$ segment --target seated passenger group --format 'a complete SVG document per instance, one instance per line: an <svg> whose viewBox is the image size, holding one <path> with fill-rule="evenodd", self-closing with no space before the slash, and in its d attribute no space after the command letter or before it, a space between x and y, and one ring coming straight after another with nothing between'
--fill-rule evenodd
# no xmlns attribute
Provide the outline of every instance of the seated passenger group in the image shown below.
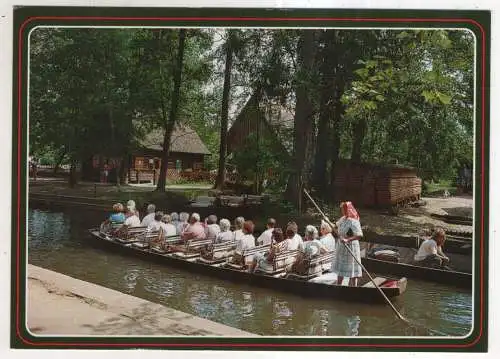
<svg viewBox="0 0 500 359"><path fill-rule="evenodd" d="M147 205L147 213L141 221L134 200L129 200L125 210L120 203L113 205L113 212L101 226L102 232L132 227L143 227L161 233L160 238L179 236L183 241L210 240L215 244L231 243L235 245L233 261L241 263L251 272L261 269L265 270L272 267L274 258L280 253L294 252L289 264L286 260L289 269L299 271L308 260L325 253L334 253L331 268L332 272L337 273L337 283L341 284L345 276L349 278L349 285L356 286L358 279L362 276L359 238L363 236L359 215L351 202L342 202L340 206L341 217L332 227L331 222L322 220L318 230L313 224L306 226L303 239L298 233L298 225L294 222L290 222L286 225L284 233L277 225L275 219L269 218L264 231L255 239L254 234L254 223L239 216L234 221L234 230L232 230L230 221L224 218L219 221L216 215L210 215L202 223L199 213L189 214L185 212L167 214L157 211L154 204ZM442 251L442 246L445 240L445 231L439 228L432 232L431 237L424 241L415 257L415 261L422 265L444 267L449 261ZM256 247L266 247L265 250L252 252L248 256L244 253Z"/></svg>

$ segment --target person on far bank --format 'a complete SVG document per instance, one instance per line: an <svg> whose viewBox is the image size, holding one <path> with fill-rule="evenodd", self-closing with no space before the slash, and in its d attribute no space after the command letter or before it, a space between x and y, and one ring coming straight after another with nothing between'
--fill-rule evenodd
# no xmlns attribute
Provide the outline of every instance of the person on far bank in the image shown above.
<svg viewBox="0 0 500 359"><path fill-rule="evenodd" d="M145 216L141 222L141 226L148 227L149 227L149 225L155 221L155 217L156 207L154 204L149 204L147 207L147 215Z"/></svg>
<svg viewBox="0 0 500 359"><path fill-rule="evenodd" d="M349 278L349 286L357 286L358 278L362 277L362 270L360 265L346 247L347 245L356 258L361 264L361 259L359 239L363 236L360 222L360 218L356 210L351 202L347 201L341 203L340 207L342 216L336 223L339 238L336 247L336 255L332 265L332 272L337 273L337 284L341 285L345 276Z"/></svg>
<svg viewBox="0 0 500 359"><path fill-rule="evenodd" d="M448 257L444 253L442 249L444 245L446 238L446 234L444 228L438 227L431 232L431 236L422 243L419 248L417 253L414 257L414 261L416 265L434 268L442 268L446 269L450 261Z"/></svg>

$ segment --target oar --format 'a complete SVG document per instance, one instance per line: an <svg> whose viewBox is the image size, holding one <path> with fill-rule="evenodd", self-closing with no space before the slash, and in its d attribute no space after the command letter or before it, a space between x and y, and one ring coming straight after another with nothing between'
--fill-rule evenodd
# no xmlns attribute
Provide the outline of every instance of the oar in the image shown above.
<svg viewBox="0 0 500 359"><path fill-rule="evenodd" d="M438 331L432 330L416 323L412 323L406 318L397 310L389 299L382 290L376 283L370 274L358 259L346 243L342 242L355 261L359 264L362 269L367 275L373 284L378 290L383 297L387 302L395 313L399 319L406 323L407 325L415 327L420 327L424 329L428 332L432 332L437 333L441 335L446 335L446 334ZM303 191L316 208L320 213L325 221L334 229L334 225L330 222L329 218L325 215L319 207L314 200L305 189Z"/></svg>

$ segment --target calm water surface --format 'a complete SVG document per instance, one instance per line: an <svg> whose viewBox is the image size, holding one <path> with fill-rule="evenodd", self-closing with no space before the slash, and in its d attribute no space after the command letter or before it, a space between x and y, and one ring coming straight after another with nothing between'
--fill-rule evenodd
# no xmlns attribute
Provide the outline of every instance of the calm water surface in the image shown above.
<svg viewBox="0 0 500 359"><path fill-rule="evenodd" d="M306 299L290 294L228 282L149 262L137 258L100 249L91 244L87 229L95 226L102 218L94 212L59 212L31 209L29 213L28 238L28 254L30 263L154 302L160 303L178 310L244 330L262 335L335 336L386 336L415 335L413 331L396 318L388 305L351 303L347 301ZM409 319L427 327L454 336L466 335L471 328L472 316L472 297L470 291L410 279L407 290L401 298L397 298L394 303L400 312Z"/></svg>

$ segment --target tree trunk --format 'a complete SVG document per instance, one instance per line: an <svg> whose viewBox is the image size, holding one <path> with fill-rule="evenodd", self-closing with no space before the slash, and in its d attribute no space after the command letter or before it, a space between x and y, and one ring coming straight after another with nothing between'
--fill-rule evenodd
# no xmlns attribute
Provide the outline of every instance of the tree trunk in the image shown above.
<svg viewBox="0 0 500 359"><path fill-rule="evenodd" d="M69 184L71 188L74 188L78 182L76 169L77 163L77 162L75 158L71 158L70 165Z"/></svg>
<svg viewBox="0 0 500 359"><path fill-rule="evenodd" d="M312 110L312 104L309 97L310 76L314 66L314 30L303 30L299 42L298 47L300 70L303 78L298 82L296 90L295 124L294 129L294 162L293 171L287 186L287 197L295 206L299 212L302 210L302 187L307 186L308 176L307 169L309 165L306 160L307 155L310 151L313 125Z"/></svg>
<svg viewBox="0 0 500 359"><path fill-rule="evenodd" d="M366 134L367 122L365 118L360 118L354 126L353 131L353 139L351 156L351 160L356 163L360 163L362 155L362 146L364 138Z"/></svg>
<svg viewBox="0 0 500 359"><path fill-rule="evenodd" d="M340 100L342 95L344 91L344 79L339 75L335 88L335 93L334 114L331 129L331 161L330 184L330 195L333 200L335 193L335 175L336 165L339 160L340 146L340 142L341 126L344 110L344 106Z"/></svg>
<svg viewBox="0 0 500 359"><path fill-rule="evenodd" d="M180 29L179 34L178 53L176 70L174 78L174 88L168 121L166 125L163 143L163 153L158 182L156 190L160 192L165 192L168 161L171 136L177 121L178 106L179 102L182 71L186 32L186 29Z"/></svg>
<svg viewBox="0 0 500 359"><path fill-rule="evenodd" d="M229 109L229 102L230 86L233 55L232 43L234 34L229 29L228 35L228 39L226 43L226 57L224 77L223 93L221 113L220 145L219 152L218 172L214 188L222 190L224 186L225 178L225 164L227 148L228 115Z"/></svg>
<svg viewBox="0 0 500 359"><path fill-rule="evenodd" d="M65 147L61 152L55 164L55 166L53 172L54 175L57 174L58 171L67 153L67 151Z"/></svg>
<svg viewBox="0 0 500 359"><path fill-rule="evenodd" d="M335 50L335 31L330 30L324 32L323 35L325 45L325 49L322 53L321 66L321 77L320 110L318 128L318 133L313 175L313 184L320 193L325 193L327 186L327 163L329 159L330 148L329 139L330 141L329 130L330 124L333 118L334 106L333 107L334 98L333 94L335 86L334 76L337 58Z"/></svg>

